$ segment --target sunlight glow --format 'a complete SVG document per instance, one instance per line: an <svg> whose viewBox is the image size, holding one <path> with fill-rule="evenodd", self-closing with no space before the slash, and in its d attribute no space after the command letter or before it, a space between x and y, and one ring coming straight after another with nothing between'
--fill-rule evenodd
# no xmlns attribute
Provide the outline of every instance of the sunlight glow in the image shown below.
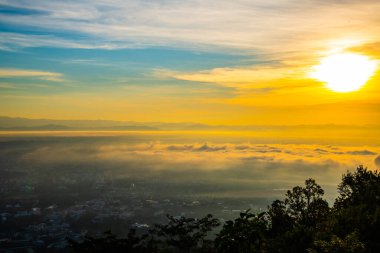
<svg viewBox="0 0 380 253"><path fill-rule="evenodd" d="M371 60L366 56L357 54L351 54L346 53L342 54L338 54L332 55L322 59L319 65L313 67L313 72L311 73L311 77L323 82L326 83L326 87L334 91L339 92L350 92L358 90L363 86L374 73L377 67L377 61Z"/></svg>

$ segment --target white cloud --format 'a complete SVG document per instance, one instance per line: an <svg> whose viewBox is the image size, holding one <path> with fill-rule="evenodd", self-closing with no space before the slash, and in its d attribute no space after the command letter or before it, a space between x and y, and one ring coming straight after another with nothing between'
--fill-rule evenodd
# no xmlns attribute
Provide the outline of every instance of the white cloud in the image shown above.
<svg viewBox="0 0 380 253"><path fill-rule="evenodd" d="M13 51L19 48L38 47L47 47L70 48L93 49L114 49L123 48L115 44L109 43L102 43L94 40L92 41L79 41L67 39L49 35L31 35L15 33L7 32L0 32L0 49L7 51Z"/></svg>
<svg viewBox="0 0 380 253"><path fill-rule="evenodd" d="M60 82L64 81L62 78L63 75L61 73L42 71L37 70L33 70L15 69L4 68L0 69L0 78L4 78L25 77L35 77L39 79L44 80L56 82Z"/></svg>
<svg viewBox="0 0 380 253"><path fill-rule="evenodd" d="M180 1L139 1L135 0L125 1L116 0L112 1L91 1L87 0L77 1L30 1L24 0L16 1L2 0L3 5L25 8L41 11L41 14L29 15L1 15L1 22L16 25L37 27L51 31L59 30L80 33L90 37L79 44L73 37L57 44L75 47L97 47L109 49L122 47L160 45L200 49L206 47L210 49L225 48L241 50L249 50L253 53L259 51L269 54L293 54L297 52L324 48L330 42L345 38L358 39L369 42L379 40L378 12L380 5L379 1L303 1L287 0L274 3L264 0L248 1L244 0L230 1L225 0L215 1L200 1L196 0ZM47 41L37 37L28 36L28 43L19 40L20 45L44 45ZM94 38L100 42L94 45Z"/></svg>
<svg viewBox="0 0 380 253"><path fill-rule="evenodd" d="M267 87L269 81L284 79L288 79L296 80L306 76L308 69L303 67L288 66L284 65L278 66L254 66L243 68L216 68L208 70L193 72L181 72L162 69L157 69L152 72L153 76L157 78L171 78L179 80L210 83L214 83L229 87L238 88ZM278 88L279 84L276 84L276 88ZM289 84L284 83L285 86Z"/></svg>

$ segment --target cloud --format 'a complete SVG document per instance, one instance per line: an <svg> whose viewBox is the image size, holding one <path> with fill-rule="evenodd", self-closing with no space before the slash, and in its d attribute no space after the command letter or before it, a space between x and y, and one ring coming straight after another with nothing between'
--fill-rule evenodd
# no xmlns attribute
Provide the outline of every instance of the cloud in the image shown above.
<svg viewBox="0 0 380 253"><path fill-rule="evenodd" d="M77 40L72 40L56 36L48 35L39 35L23 34L12 32L0 32L0 49L6 51L13 51L17 50L21 48L46 47L67 48L92 49L100 49L109 50L125 48L132 48L134 45L125 46L121 46L114 43L100 42L96 40L89 41Z"/></svg>
<svg viewBox="0 0 380 253"><path fill-rule="evenodd" d="M170 78L180 80L196 82L213 83L219 84L227 87L240 88L268 88L267 86L273 87L269 82L276 80L287 80L289 81L283 81L283 84L276 83L277 90L283 86L287 87L290 80L298 80L303 77L307 77L307 68L283 65L279 66L268 66L257 65L246 68L217 68L209 70L193 72L181 72L162 69L157 69L153 71L153 76L159 78ZM270 89L265 91L271 91Z"/></svg>
<svg viewBox="0 0 380 253"><path fill-rule="evenodd" d="M347 154L354 155L376 155L377 153L367 150L353 150L355 151L350 151L346 152Z"/></svg>
<svg viewBox="0 0 380 253"><path fill-rule="evenodd" d="M194 150L196 151L200 151L213 152L217 151L226 150L226 147L224 146L210 146L206 144L205 144L200 147Z"/></svg>
<svg viewBox="0 0 380 253"><path fill-rule="evenodd" d="M62 78L63 75L61 73L33 70L13 69L2 68L1 70L0 68L0 78L4 78L25 77L34 77L43 80L51 81L56 82L60 82L64 81Z"/></svg>
<svg viewBox="0 0 380 253"><path fill-rule="evenodd" d="M166 148L169 151L182 151L201 152L213 152L226 150L227 148L226 146L222 146L212 145L211 146L206 143L207 144L199 145L171 145Z"/></svg>
<svg viewBox="0 0 380 253"><path fill-rule="evenodd" d="M319 153L328 153L328 151L324 149L318 148L317 148L313 150Z"/></svg>
<svg viewBox="0 0 380 253"><path fill-rule="evenodd" d="M17 87L13 84L9 83L0 83L0 89L13 89Z"/></svg>
<svg viewBox="0 0 380 253"><path fill-rule="evenodd" d="M158 168L162 166L158 165L165 160L165 164L184 164L188 163L187 167L201 163L199 169L206 168L219 168L228 167L232 164L236 165L243 161L256 161L269 162L279 164L285 164L297 162L316 164L333 161L343 167L349 164L353 164L356 166L360 164L369 164L373 161L369 154L374 152L366 150L354 149L351 147L339 147L343 152L336 153L336 147L313 145L280 144L272 145L244 144L245 143L235 144L226 143L222 145L213 143L199 144L198 143L176 144L167 144L157 142L153 143L128 144L107 144L101 143L92 145L87 147L79 143L71 146L50 146L38 148L27 154L25 154L24 159L35 159L43 161L52 162L60 160L64 163L68 157L77 161L89 159L95 161L119 162L123 162L133 160L137 160L144 164L144 159L151 160L162 160L152 167Z"/></svg>
<svg viewBox="0 0 380 253"><path fill-rule="evenodd" d="M378 1L322 1L315 0L302 2L289 0L274 3L263 0L248 1L242 0L233 1L221 0L217 2L191 0L182 2L172 1L90 1L86 0L74 1L22 1L2 1L3 8L17 8L24 9L26 13L32 11L33 15L19 15L2 14L1 19L3 23L11 25L22 26L26 24L39 30L52 31L53 26L69 34L66 45L74 47L86 45L90 47L111 48L118 48L131 46L169 46L200 49L204 48L213 49L227 48L231 51L248 50L252 52L260 52L292 55L298 51L306 51L323 47L339 34L343 37L360 38L364 41L374 40L378 31L378 18L376 10L380 8ZM28 41L25 45L34 44L44 46L45 41L39 41L38 37L28 37ZM78 43L78 37L82 37L82 43ZM94 40L102 41L94 46ZM79 33L85 36L72 36Z"/></svg>
<svg viewBox="0 0 380 253"><path fill-rule="evenodd" d="M251 147L248 145L236 145L235 148L237 150L249 150Z"/></svg>
<svg viewBox="0 0 380 253"><path fill-rule="evenodd" d="M358 46L353 47L348 49L350 51L363 53L369 55L373 57L380 58L380 41L375 41L375 42L363 44Z"/></svg>
<svg viewBox="0 0 380 253"><path fill-rule="evenodd" d="M150 142L151 138L140 137L136 139L130 136L107 137L95 138L91 141L85 136L79 136L57 142L34 139L26 144L15 143L7 147L0 149L0 163L5 160L10 168L23 168L35 176L54 175L58 178L84 180L90 177L98 177L104 180L111 177L113 182L118 182L122 185L131 185L121 183L125 181L132 182L144 185L145 189L158 189L153 192L159 194L166 189L170 189L171 194L175 193L183 198L191 194L220 197L246 197L259 196L272 199L274 193L272 189L287 189L303 182L307 178L315 178L326 190L331 197L336 195L336 186L339 182L342 174L349 170L353 170L360 164L373 164L373 157L366 155L350 155L345 151L360 150L366 150L359 147L354 147L313 145L277 144L265 145L246 143L212 143L203 144L192 142L174 142L170 137L170 143L158 141ZM337 147L345 153L341 154L333 153ZM325 153L321 154L315 149L325 149ZM373 147L373 150L379 151L379 147ZM271 152L274 150L281 150L281 152Z"/></svg>
<svg viewBox="0 0 380 253"><path fill-rule="evenodd" d="M380 169L380 155L376 157L374 161L377 167L378 166Z"/></svg>
<svg viewBox="0 0 380 253"><path fill-rule="evenodd" d="M192 145L171 145L167 147L167 150L172 151L190 151L194 149L194 146Z"/></svg>

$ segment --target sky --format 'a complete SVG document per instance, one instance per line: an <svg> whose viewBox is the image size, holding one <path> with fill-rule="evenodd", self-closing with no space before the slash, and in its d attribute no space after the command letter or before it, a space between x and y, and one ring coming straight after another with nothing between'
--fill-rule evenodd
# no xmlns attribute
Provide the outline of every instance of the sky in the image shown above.
<svg viewBox="0 0 380 253"><path fill-rule="evenodd" d="M297 1L289 0L273 1L259 0L213 1L185 0L181 1L161 0L153 1L91 0L0 0L0 115L14 117L83 120L103 119L108 120L150 122L193 122L209 124L240 125L314 125L325 124L348 125L380 125L380 74L379 69L359 91L339 93L326 88L325 84L309 75L314 67L325 57L332 54L346 52L362 54L375 61L380 61L380 2L376 0L315 0Z"/></svg>

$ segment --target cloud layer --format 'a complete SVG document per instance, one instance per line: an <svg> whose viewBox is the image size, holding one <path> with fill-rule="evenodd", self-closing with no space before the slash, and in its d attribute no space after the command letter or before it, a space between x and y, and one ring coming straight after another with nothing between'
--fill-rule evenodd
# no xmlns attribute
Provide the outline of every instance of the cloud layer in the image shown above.
<svg viewBox="0 0 380 253"><path fill-rule="evenodd" d="M156 197L201 199L202 198L260 198L268 201L277 198L282 198L286 189L302 184L306 178L314 178L326 191L326 197L331 200L337 196L336 186L345 172L355 170L360 164L372 169L379 163L380 146L352 146L305 144L280 144L275 142L263 144L249 142L247 138L234 138L234 142L226 141L226 136L201 134L191 136L187 133L167 133L163 132L151 133L138 133L120 134L87 132L87 133L68 133L68 135L43 134L25 135L3 134L0 139L0 176L12 172L22 185L29 184L37 184L59 188L61 183L67 186L67 182L75 182L79 186L91 187L101 182L114 185L120 194L132 184L136 185L142 197L150 199Z"/></svg>
<svg viewBox="0 0 380 253"><path fill-rule="evenodd" d="M217 184L223 191L215 194L231 195L236 194L256 194L260 196L273 196L273 189L284 188L297 184L310 177L317 179L321 184L327 188L330 197L336 196L335 187L339 183L342 174L363 164L371 169L374 165L374 157L380 153L379 147L372 147L368 150L364 147L351 147L335 146L275 144L276 145L242 143L238 144L222 143L190 143L182 144L154 142L148 143L141 142L137 143L116 143L103 141L92 142L89 146L76 141L67 145L62 143L58 144L48 145L41 143L21 155L21 159L33 167L60 167L64 170L72 168L101 170L112 174L116 177L140 178L148 181L158 179L164 184L199 184L211 186Z"/></svg>

